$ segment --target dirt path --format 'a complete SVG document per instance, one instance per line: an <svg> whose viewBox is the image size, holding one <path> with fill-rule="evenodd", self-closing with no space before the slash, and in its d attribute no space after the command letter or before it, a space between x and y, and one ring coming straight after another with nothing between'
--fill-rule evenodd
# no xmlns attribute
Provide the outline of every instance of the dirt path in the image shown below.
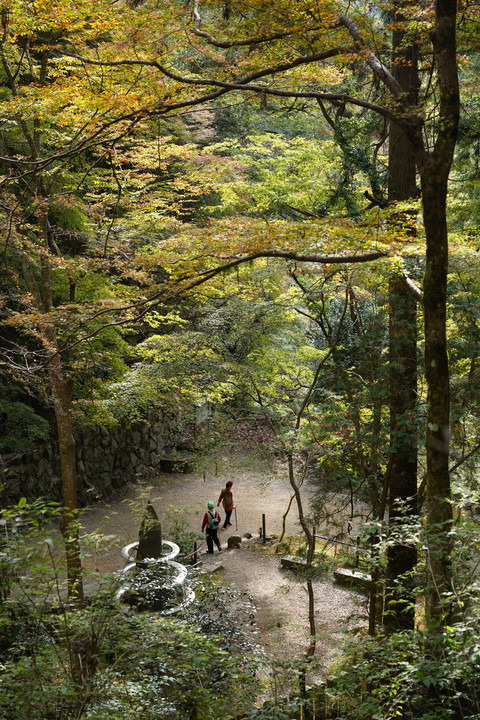
<svg viewBox="0 0 480 720"><path fill-rule="evenodd" d="M232 528L218 531L224 550L221 554L201 555L205 570L217 568L222 564L224 581L252 595L257 607L258 642L271 652L285 658L285 647L292 657L304 651L308 643L308 599L305 585L280 567L280 557L272 553L271 548L254 543L245 543L241 550L225 550L228 536L249 533L257 537L265 513L267 536L281 535L284 514L289 503L291 491L284 468L277 466L255 470L249 469L244 456L239 454L224 459L216 473L161 474L148 488L138 485L130 486L106 503L100 503L82 512L82 523L86 532L99 531L105 535L115 535L117 539L109 551L100 551L91 557L87 564L103 573L116 571L122 567L121 547L138 539L138 531L146 500L150 498L160 518L168 524L168 508L175 508L186 523L186 528L199 533L207 501L211 499L216 503L220 491L228 479L233 481L234 498L237 509L237 528L232 514ZM328 665L334 655L339 629L365 623L364 598L325 579L314 583L317 633L326 636L318 642L317 657ZM294 502L286 521L286 535L298 535L298 516ZM312 489L307 486L302 490L306 499L311 495Z"/></svg>

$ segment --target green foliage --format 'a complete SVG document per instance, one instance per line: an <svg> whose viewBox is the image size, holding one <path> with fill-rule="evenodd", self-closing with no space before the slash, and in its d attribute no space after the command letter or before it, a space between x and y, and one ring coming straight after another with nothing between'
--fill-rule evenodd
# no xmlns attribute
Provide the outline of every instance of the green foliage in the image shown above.
<svg viewBox="0 0 480 720"><path fill-rule="evenodd" d="M305 704L298 698L290 697L287 699L282 697L275 701L267 701L259 708L252 709L244 716L246 720L297 720L297 718L302 717L302 712ZM290 673L292 673L292 668L289 668Z"/></svg>
<svg viewBox="0 0 480 720"><path fill-rule="evenodd" d="M292 315L271 299L278 291L279 279L277 274L263 267L239 284L234 278L224 279L222 288L216 288L212 297L191 306L189 321L177 313L157 314L151 319L149 336L135 347L135 351L143 360L132 367L118 381L97 383L88 403L84 401L78 404L93 422L110 425L117 422L130 423L141 418L150 406L159 406L183 419L194 421L197 408L207 403L218 406L232 402L236 396L245 395L245 384L241 378L253 361L253 351L269 354L272 342L284 346L287 336L292 336L291 343L298 342L292 338L299 331L292 326ZM259 289L256 280L260 280L262 284Z"/></svg>
<svg viewBox="0 0 480 720"><path fill-rule="evenodd" d="M188 524L185 517L186 510L169 506L165 512L165 523L164 528L165 536L177 544L181 551L176 559L180 562L192 563L192 554L195 541L199 544L204 535L187 530Z"/></svg>
<svg viewBox="0 0 480 720"><path fill-rule="evenodd" d="M272 98L266 99L267 107L263 110L259 108L258 99L254 97L239 103L233 103L227 104L224 100L220 103L213 104L215 114L214 121L216 139L222 141L233 138L238 138L243 141L249 140L252 135L278 135L288 139L298 137L307 139L322 138L327 139L331 136L331 132L323 128L322 122L318 115L300 111L292 113L290 107L277 102Z"/></svg>
<svg viewBox="0 0 480 720"><path fill-rule="evenodd" d="M55 225L62 229L72 232L85 232L89 226L87 215L78 206L58 202L50 206L49 211L51 214Z"/></svg>
<svg viewBox="0 0 480 720"><path fill-rule="evenodd" d="M214 641L189 620L161 618L158 614L133 614L120 607L114 599L116 584L115 578L104 578L89 585L92 589L86 607L76 610L66 600L63 584L64 566L51 523L62 510L57 505L38 502L30 505L23 500L16 507L3 511L4 529L21 520L23 532L9 534L4 545L12 587L0 597L1 657L0 705L4 720L27 718L34 720L50 720L56 718L97 720L111 718L145 720L183 720L189 716L204 720L227 715L232 707L247 707L255 687L253 667L233 647L227 653L215 635Z"/></svg>
<svg viewBox="0 0 480 720"><path fill-rule="evenodd" d="M221 366L217 362L218 356L210 339L197 333L187 332L183 334L159 336L153 336L137 347L137 351L150 360L135 365L131 370L127 370L120 381L102 384L97 387L95 401L89 405L82 403L83 407L88 408L91 420L103 425L112 425L118 422L128 425L143 418L147 409L154 406L177 412L180 417L194 416L196 404L210 401L222 403L232 393L228 384L220 375Z"/></svg>
<svg viewBox="0 0 480 720"><path fill-rule="evenodd" d="M326 693L327 701L327 711L323 717L350 720L390 720L400 717L410 720L432 720L436 718L476 718L480 709L478 704L480 647L471 620L447 627L442 634L430 638L420 631L405 632L352 645L342 658L333 675Z"/></svg>
<svg viewBox="0 0 480 720"><path fill-rule="evenodd" d="M389 425L387 409L385 283L379 273L369 285L366 270L337 283L333 273L312 271L312 286L331 282L331 292L297 292L308 283L296 267L280 278L263 263L261 272L239 271L218 281L209 301L198 298L182 307L186 314L150 323L127 338L105 324L132 321L135 313L111 309L138 303L160 291L171 275L190 278L226 257L267 247L291 246L324 252L347 247L343 223L326 215L332 209L356 218L355 241L374 242L361 222L366 189L381 199L386 184L385 161L377 156L385 141L382 128L367 111L353 112L341 101L303 114L294 106L259 96L237 106L222 103L190 120L144 121L150 107L157 117L173 102L188 103L188 90L148 62L137 74L111 58L155 59L175 72L229 79L293 58L297 52L320 50L331 29L331 8L287 8L289 42L251 44L244 55L241 44L226 55L208 44L209 33L183 40L193 30L188 3L114 2L60 3L12 3L3 17L3 63L2 192L0 217L10 273L4 311L15 339L22 339L22 362L35 349L41 362L58 349L66 378L75 379L76 417L104 425L131 424L159 405L193 422L198 403L260 408L276 429L280 447L298 457L315 455L323 489L347 489L378 506L381 473L386 464ZM209 666L222 666L222 657L211 658L198 640L196 662L187 652L184 666L166 667L135 676L116 647L124 647L130 665L144 662L128 642L125 620L103 597L94 614L74 614L62 625L57 616L39 620L11 594L17 575L32 598L61 601L64 566L52 533L39 542L15 540L1 559L2 584L7 632L6 699L9 716L20 710L26 717L182 716L195 711L200 718L210 700L201 681ZM452 436L456 458L463 462L478 443L478 235L478 97L472 49L463 59L463 87L469 86L456 171L452 223L470 241L455 253L456 278L450 281L450 348L454 395ZM388 645L390 655L374 648L365 653L350 698L361 696L363 680L370 689L358 718L436 712L443 692L448 715L455 689L445 669L462 650L463 631L469 656L478 655L468 621L464 632L457 623L440 639L444 659L429 667L429 648L416 634L406 669L407 642L400 636ZM350 48L343 64L300 66L272 79L278 86L335 91L337 98L364 90L365 79ZM0 451L17 452L48 436L48 425L25 401L2 386ZM221 37L254 36L265 29L283 39L282 18L288 3L221 9L236 14L229 22L213 23L219 3L205 2L205 25ZM477 596L468 593L470 555L464 555L469 542L478 549L473 516L452 532L456 568L463 568L461 602L476 608ZM373 8L352 7L361 30L389 55L382 15ZM130 632L153 666L153 646L164 648L177 631L160 623L152 641L135 619ZM116 663L109 665L97 631L103 617L115 618L119 634L109 636ZM474 455L457 470L463 485L476 503L476 466ZM335 337L346 285L360 287L360 300L351 300L341 332ZM72 637L86 638L85 677L75 664ZM178 515L173 517L171 531L186 546L192 541ZM313 215L327 217L323 225L293 225L292 220ZM222 432L212 426L198 444L205 450ZM41 591L38 597L31 566L43 569ZM103 67L74 59L71 52L107 62ZM456 676L460 684L476 684L463 666ZM205 230L203 245L187 234L192 227ZM207 215L231 219L230 224L209 225ZM283 715L276 705L261 710L265 717ZM344 701L346 717L358 710L352 699ZM415 438L418 424L410 417L405 430ZM224 714L227 706L213 704L208 714ZM164 253L164 242L175 234L172 253ZM381 93L371 87L370 103L381 102ZM192 651L196 643L185 627L185 642ZM316 384L305 409L301 405L315 378ZM368 653L381 659L376 676ZM183 697L177 675L193 693ZM45 292L43 302L33 301L40 286ZM277 236L268 224L281 218ZM389 268L402 269L403 261L394 259ZM20 698L17 687L33 689ZM333 130L325 131L327 114Z"/></svg>
<svg viewBox="0 0 480 720"><path fill-rule="evenodd" d="M480 538L477 514L478 492L473 492L467 487L456 486L456 522L451 532L454 547L452 568L453 576L451 596L443 596L445 610L454 609L447 624L439 622L436 630L426 631L420 603L430 574L429 561L435 550L436 534L423 527L417 518L411 516L406 501L403 515L397 510L398 519L386 534L381 523L369 523L360 528L364 547L376 548L367 566L376 568L380 582L386 576L386 554L389 547L418 545L419 562L413 573L395 578L398 584L405 584L416 607L416 626L414 630L374 637L352 639L343 644L341 656L330 669L324 697L324 708L319 717L358 720L373 718L388 720L399 717L409 720L432 720L436 718L477 718L479 713L479 680L480 646L476 627L480 598L476 575Z"/></svg>
<svg viewBox="0 0 480 720"><path fill-rule="evenodd" d="M386 191L388 179L387 167L384 159L378 156L378 135L380 130L378 119L372 114L366 115L354 113L345 116L339 115L335 120L335 139L342 153L342 166L338 173L338 185L328 198L328 207L333 208L338 205L343 205L351 216L355 217L361 214L363 202L362 196L367 183L373 197L380 199L386 195Z"/></svg>
<svg viewBox="0 0 480 720"><path fill-rule="evenodd" d="M19 389L14 386L7 386L0 380L0 452L9 453L22 452L49 438L51 433L50 423L43 417L37 414L31 405L25 402L27 398L21 397Z"/></svg>
<svg viewBox="0 0 480 720"><path fill-rule="evenodd" d="M222 716L232 704L238 703L250 684L251 678L236 669L235 664L225 651L218 648L196 629L178 620L174 621L147 615L129 617L106 603L105 597L100 606L92 605L81 613L67 615L68 625L53 617L49 618L42 637L37 636L35 651L23 654L19 648L16 659L4 659L0 697L5 719L24 717L39 720L58 716L59 711L65 718L140 718L144 720L178 720L195 715L200 720ZM82 668L71 667L74 656L69 653L69 643L82 661ZM69 676L71 671L76 671L76 677Z"/></svg>
<svg viewBox="0 0 480 720"><path fill-rule="evenodd" d="M337 185L339 180L340 159L333 143L329 141L320 142L303 137L285 138L280 135L251 135L246 142L230 140L212 147L213 152L232 159L222 172L223 182L219 189L222 202L220 208L213 213L249 213L255 216L266 216L295 217L297 212L305 211L323 215L326 209L331 187Z"/></svg>

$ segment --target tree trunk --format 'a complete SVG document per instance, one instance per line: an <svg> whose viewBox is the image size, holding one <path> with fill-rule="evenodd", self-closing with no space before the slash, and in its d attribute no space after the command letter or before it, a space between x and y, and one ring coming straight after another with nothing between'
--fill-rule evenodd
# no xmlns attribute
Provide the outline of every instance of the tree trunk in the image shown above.
<svg viewBox="0 0 480 720"><path fill-rule="evenodd" d="M315 654L316 643L315 603L311 573L314 557L315 539L304 514L302 499L299 486L295 479L295 471L292 453L288 453L288 468L289 480L296 500L299 517L299 521L305 536L307 543L307 560L306 564L307 580L307 590L309 602L308 611L310 638L309 645L306 652L304 660L299 672L299 690L303 705L303 714L304 720L311 720L311 712L309 706L307 691L307 675L309 666Z"/></svg>
<svg viewBox="0 0 480 720"><path fill-rule="evenodd" d="M438 123L439 131L432 154L419 153L417 164L421 177L424 224L426 236L426 264L424 281L425 371L428 389L427 400L426 454L427 460L426 485L427 521L430 580L426 598L426 617L429 628L433 631L440 625L448 622L451 610L449 603L442 594L451 590L451 540L449 534L452 520L451 495L449 468L449 421L450 407L446 323L448 255L448 236L446 207L449 175L457 138L460 108L456 51L456 0L437 0L435 25L432 41L440 91L440 103Z"/></svg>
<svg viewBox="0 0 480 720"><path fill-rule="evenodd" d="M390 437L392 458L389 493L389 523L391 530L395 532L395 525L412 516L417 516L417 468L416 425L415 420L417 404L417 365L416 300L410 295L401 282L392 278L390 285L390 356L389 361L390 383ZM414 598L409 588L412 580L411 576L417 560L416 547L398 541L388 547L387 588L385 626L390 629L414 628Z"/></svg>
<svg viewBox="0 0 480 720"><path fill-rule="evenodd" d="M416 301L398 277L392 277L389 290L390 319L389 326L390 426L390 451L392 459L390 470L389 505L389 522L392 527L404 517L417 514L417 443L415 422L417 407L417 346ZM414 627L414 599L409 588L412 572L417 560L416 547L398 542L388 548L387 589L385 626L393 630ZM398 124L391 122L389 132L389 180L388 197L390 202L407 201L417 195L415 159L408 139L404 131ZM408 95L410 104L416 105L419 85L416 48L414 44L405 45L405 32L395 28L393 32L393 75ZM401 213L394 219L399 233L412 237L416 236L415 217ZM400 2L394 17L394 25L403 21Z"/></svg>
<svg viewBox="0 0 480 720"><path fill-rule="evenodd" d="M83 602L83 591L81 557L78 530L77 511L78 507L76 469L75 444L71 422L72 380L65 379L60 355L58 349L56 330L52 324L46 324L44 331L46 343L52 355L48 363L48 372L57 426L57 434L61 466L63 503L64 509L60 528L65 544L67 570L68 596L71 601L80 606ZM23 273L27 286L35 300L39 310L48 316L52 309L52 296L49 259L46 252L42 252L40 262L40 283L36 281L34 266L26 254L20 253ZM40 238L43 247L47 249L46 219L43 215L39 217Z"/></svg>
<svg viewBox="0 0 480 720"><path fill-rule="evenodd" d="M427 458L426 486L428 563L430 575L427 590L426 605L427 621L432 628L448 620L450 611L442 599L442 594L451 590L451 574L450 563L451 543L449 533L452 517L449 465L449 414L450 408L446 326L447 273L448 265L448 244L446 214L446 198L447 178L432 168L422 175L422 192L427 245L424 284L425 340L425 371L428 389L427 400L426 452Z"/></svg>
<svg viewBox="0 0 480 720"><path fill-rule="evenodd" d="M73 382L64 378L59 356L55 355L49 362L49 374L57 426L57 433L61 466L63 502L64 508L60 527L65 544L67 569L68 597L74 604L83 605L83 592L82 571L77 512L78 508L75 445L71 421L71 406ZM50 327L48 335L53 336L55 331Z"/></svg>

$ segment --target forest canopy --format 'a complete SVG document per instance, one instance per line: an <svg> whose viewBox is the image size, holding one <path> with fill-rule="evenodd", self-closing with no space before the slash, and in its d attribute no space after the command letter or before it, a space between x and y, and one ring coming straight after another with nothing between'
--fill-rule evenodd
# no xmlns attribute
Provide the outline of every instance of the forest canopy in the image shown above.
<svg viewBox="0 0 480 720"><path fill-rule="evenodd" d="M304 476L314 477L320 495L332 486L370 503L374 540L379 526L387 528L381 570L386 609L379 619L371 608L370 641L358 679L378 650L376 632L387 633L392 668L412 640L416 655L414 699L387 712L377 675L373 684L381 709L364 706L364 717L431 717L446 702L445 717L474 717L478 710L468 664L457 663L448 681L442 672L465 636L464 650L477 647L473 621L479 609L474 582L478 529L473 509L478 502L477 453L479 448L478 375L478 166L477 6L453 1L368 3L213 0L182 2L88 0L81 3L10 0L1 6L0 216L2 255L0 402L0 452L10 457L52 437L59 443L63 500L59 521L64 539L69 600L81 614L85 602L79 534L75 434L82 424L112 430L161 407L188 423L201 403L209 403L223 417L256 412L271 429L273 448L285 462L312 565L314 541L300 491ZM298 676L303 717L312 717L305 682L316 645L311 612L311 641ZM420 626L415 604L420 596L423 609ZM355 680L343 692L355 694Z"/></svg>

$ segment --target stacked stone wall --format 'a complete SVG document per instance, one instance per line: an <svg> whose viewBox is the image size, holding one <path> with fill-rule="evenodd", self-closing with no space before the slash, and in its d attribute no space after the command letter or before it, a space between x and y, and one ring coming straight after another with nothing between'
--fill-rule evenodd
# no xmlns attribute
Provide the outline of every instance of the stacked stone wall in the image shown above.
<svg viewBox="0 0 480 720"><path fill-rule="evenodd" d="M84 505L108 496L114 491L135 480L147 480L160 472L162 462L171 452L175 445L174 433L165 419L158 414L127 429L119 429L108 431L98 427L77 431L75 435L79 502ZM52 442L21 455L0 459L0 507L15 504L24 496L30 502L40 497L62 502L61 474L58 444Z"/></svg>

